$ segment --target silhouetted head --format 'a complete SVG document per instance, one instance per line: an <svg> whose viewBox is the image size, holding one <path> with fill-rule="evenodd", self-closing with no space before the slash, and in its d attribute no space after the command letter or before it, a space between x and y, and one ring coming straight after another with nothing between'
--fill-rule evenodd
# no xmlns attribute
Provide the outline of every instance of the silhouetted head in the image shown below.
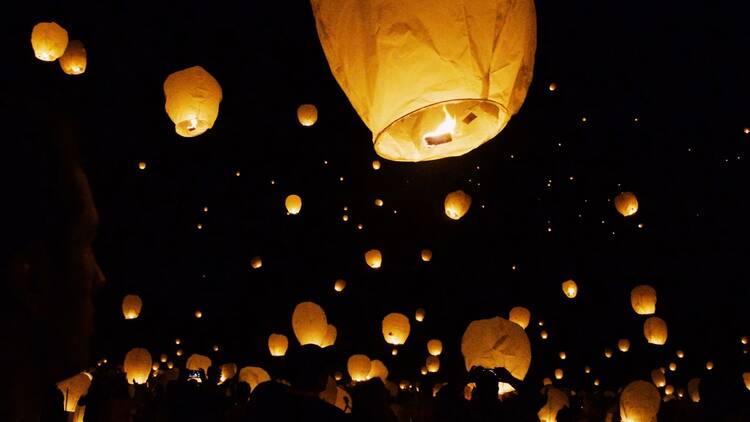
<svg viewBox="0 0 750 422"><path fill-rule="evenodd" d="M213 385L217 385L219 382L221 378L221 368L217 366L211 366L208 368L207 375L207 379L209 383Z"/></svg>
<svg viewBox="0 0 750 422"><path fill-rule="evenodd" d="M306 345L290 351L287 355L288 359L289 380L294 390L312 394L317 394L326 389L327 377L325 354L323 349L314 345Z"/></svg>
<svg viewBox="0 0 750 422"><path fill-rule="evenodd" d="M239 382L237 385L234 396L237 402L242 403L247 402L250 396L251 392L250 385L245 382Z"/></svg>

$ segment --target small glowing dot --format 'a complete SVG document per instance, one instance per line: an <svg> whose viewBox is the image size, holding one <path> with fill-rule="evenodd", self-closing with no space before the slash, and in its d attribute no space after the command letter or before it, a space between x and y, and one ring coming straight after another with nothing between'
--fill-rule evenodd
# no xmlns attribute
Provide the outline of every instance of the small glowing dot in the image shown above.
<svg viewBox="0 0 750 422"><path fill-rule="evenodd" d="M201 223L198 223L197 225L197 229L200 230L202 230L203 226Z"/></svg>
<svg viewBox="0 0 750 422"><path fill-rule="evenodd" d="M398 349L394 348L393 350L392 348L392 355L395 356L398 354Z"/></svg>
<svg viewBox="0 0 750 422"><path fill-rule="evenodd" d="M325 165L329 164L328 163L328 161L326 160L322 163Z"/></svg>
<svg viewBox="0 0 750 422"><path fill-rule="evenodd" d="M548 232L551 232L552 230L551 226L550 228L549 226L547 229Z"/></svg>
<svg viewBox="0 0 750 422"><path fill-rule="evenodd" d="M344 206L343 209L343 211L348 211L348 206Z"/></svg>
<svg viewBox="0 0 750 422"><path fill-rule="evenodd" d="M549 91L553 92L554 91L557 89L557 84L553 82L551 83L550 83L548 87Z"/></svg>
<svg viewBox="0 0 750 422"><path fill-rule="evenodd" d="M141 170L145 170L146 168L146 163L144 162L139 162L138 167Z"/></svg>
<svg viewBox="0 0 750 422"><path fill-rule="evenodd" d="M219 350L219 345L213 345L213 348L212 348L214 352L218 352Z"/></svg>
<svg viewBox="0 0 750 422"><path fill-rule="evenodd" d="M639 120L639 118L638 117L634 117L634 122L638 122Z"/></svg>
<svg viewBox="0 0 750 422"><path fill-rule="evenodd" d="M513 265L512 268L513 271L517 270L516 269L516 265Z"/></svg>
<svg viewBox="0 0 750 422"><path fill-rule="evenodd" d="M514 157L513 153L512 155L511 153L510 158L513 159Z"/></svg>
<svg viewBox="0 0 750 422"><path fill-rule="evenodd" d="M743 129L743 133L747 135L748 134L750 134L750 127L746 127Z"/></svg>
<svg viewBox="0 0 750 422"><path fill-rule="evenodd" d="M208 207L206 206L203 207L203 212L208 212Z"/></svg>
<svg viewBox="0 0 750 422"><path fill-rule="evenodd" d="M346 222L347 222L349 218L348 215L343 215L342 218L343 221Z"/></svg>
<svg viewBox="0 0 750 422"><path fill-rule="evenodd" d="M275 185L275 180L271 180L270 183L271 185Z"/></svg>
<svg viewBox="0 0 750 422"><path fill-rule="evenodd" d="M570 176L569 179L570 181L574 181L574 176Z"/></svg>
<svg viewBox="0 0 750 422"><path fill-rule="evenodd" d="M235 174L235 176L239 177L241 173L239 172L241 171L236 171Z"/></svg>
<svg viewBox="0 0 750 422"><path fill-rule="evenodd" d="M643 223L639 223L638 226L638 228L643 228L644 226L644 224Z"/></svg>
<svg viewBox="0 0 750 422"><path fill-rule="evenodd" d="M361 230L363 229L363 225L362 224L358 224L357 227L357 229Z"/></svg>
<svg viewBox="0 0 750 422"><path fill-rule="evenodd" d="M394 209L393 212L395 214L399 213L398 212L398 211Z"/></svg>
<svg viewBox="0 0 750 422"><path fill-rule="evenodd" d="M587 122L587 117L582 117L581 120L583 122Z"/></svg>
<svg viewBox="0 0 750 422"><path fill-rule="evenodd" d="M338 179L342 182L344 181L344 177L343 176Z"/></svg>
<svg viewBox="0 0 750 422"><path fill-rule="evenodd" d="M382 207L384 203L383 203L382 199L378 199L380 198L376 199L375 198L374 205L378 207Z"/></svg>

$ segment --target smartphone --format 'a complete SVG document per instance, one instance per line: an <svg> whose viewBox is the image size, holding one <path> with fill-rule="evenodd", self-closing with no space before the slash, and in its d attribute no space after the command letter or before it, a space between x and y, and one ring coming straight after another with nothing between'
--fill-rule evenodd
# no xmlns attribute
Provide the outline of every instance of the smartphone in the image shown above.
<svg viewBox="0 0 750 422"><path fill-rule="evenodd" d="M199 379L200 377L200 371L198 370L187 370L187 374L188 378L195 378Z"/></svg>

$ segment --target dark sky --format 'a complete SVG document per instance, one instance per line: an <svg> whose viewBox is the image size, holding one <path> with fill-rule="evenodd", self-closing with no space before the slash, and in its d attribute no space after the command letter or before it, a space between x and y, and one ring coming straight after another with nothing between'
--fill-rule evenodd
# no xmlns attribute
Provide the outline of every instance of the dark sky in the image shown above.
<svg viewBox="0 0 750 422"><path fill-rule="evenodd" d="M322 305L339 332L334 359L341 366L350 353L362 352L384 361L395 378L417 379L429 338L443 338L445 372L461 372L460 337L470 320L502 315L518 304L530 308L533 320L543 319L551 339L541 342L537 325L528 328L534 354L531 377L550 376L555 367L566 368L566 384L587 383L581 367L590 364L605 385L613 386L673 361L677 348L687 353L674 384L699 376L706 359L748 367L738 338L750 334L747 252L750 137L742 132L750 124L747 9L736 2L665 2L537 1L538 41L534 78L523 108L496 138L462 157L416 164L382 161L382 169L374 172L371 135L334 80L319 43L309 2L286 2L180 2L179 6L124 1L93 5L68 2L31 2L5 16L2 82L11 97L61 107L75 125L102 222L95 250L109 282L97 304L95 356L119 360L130 347L146 346L155 354L175 352L174 337L182 337L186 353L208 353L215 361L270 366L266 343L268 334L279 331L292 339L291 312L298 301L311 300ZM195 65L204 66L222 86L224 96L215 128L192 140L177 136L165 111L162 84L169 73ZM28 37L35 22L56 20L88 49L88 70L80 77L65 76L57 64L35 60ZM629 289L646 282L660 293L656 312L670 324L669 342L660 348L644 343L642 321L629 307ZM412 323L412 333L400 357L392 359L379 331L381 318L392 311L412 316L418 306L428 310L424 324ZM460 188L474 197L471 211L459 221L448 220L441 208L445 194ZM612 200L622 190L636 193L640 211L627 220L615 211ZM119 301L130 292L142 296L145 308L137 321L123 321ZM315 103L321 113L315 126L305 129L295 119L298 104ZM632 341L631 353L606 361L602 351L624 337ZM377 272L364 265L363 252L378 247L384 255L383 267ZM283 199L292 192L303 197L302 213L287 217ZM579 297L567 300L559 284L570 277L579 283ZM349 281L344 294L334 294L333 283L339 277ZM418 259L422 247L435 253L429 264ZM252 271L249 260L259 254L264 267ZM555 358L561 349L569 355L564 363ZM205 314L200 321L191 316L197 308ZM219 353L209 352L213 343L222 345ZM341 221L346 206L350 221Z"/></svg>

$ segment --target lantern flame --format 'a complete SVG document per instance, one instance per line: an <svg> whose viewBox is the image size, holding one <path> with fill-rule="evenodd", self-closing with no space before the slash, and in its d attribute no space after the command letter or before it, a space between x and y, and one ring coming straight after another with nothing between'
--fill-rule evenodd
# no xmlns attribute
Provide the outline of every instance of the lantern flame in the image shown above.
<svg viewBox="0 0 750 422"><path fill-rule="evenodd" d="M424 136L424 140L429 146L439 145L445 143L451 142L455 133L456 123L456 119L450 115L450 114L447 110L446 106L443 106L443 112L445 116L444 120L434 131L426 133Z"/></svg>
<svg viewBox="0 0 750 422"><path fill-rule="evenodd" d="M198 122L197 118L193 118L189 120L190 123L188 127L187 128L188 131L193 131L197 128L198 124Z"/></svg>

